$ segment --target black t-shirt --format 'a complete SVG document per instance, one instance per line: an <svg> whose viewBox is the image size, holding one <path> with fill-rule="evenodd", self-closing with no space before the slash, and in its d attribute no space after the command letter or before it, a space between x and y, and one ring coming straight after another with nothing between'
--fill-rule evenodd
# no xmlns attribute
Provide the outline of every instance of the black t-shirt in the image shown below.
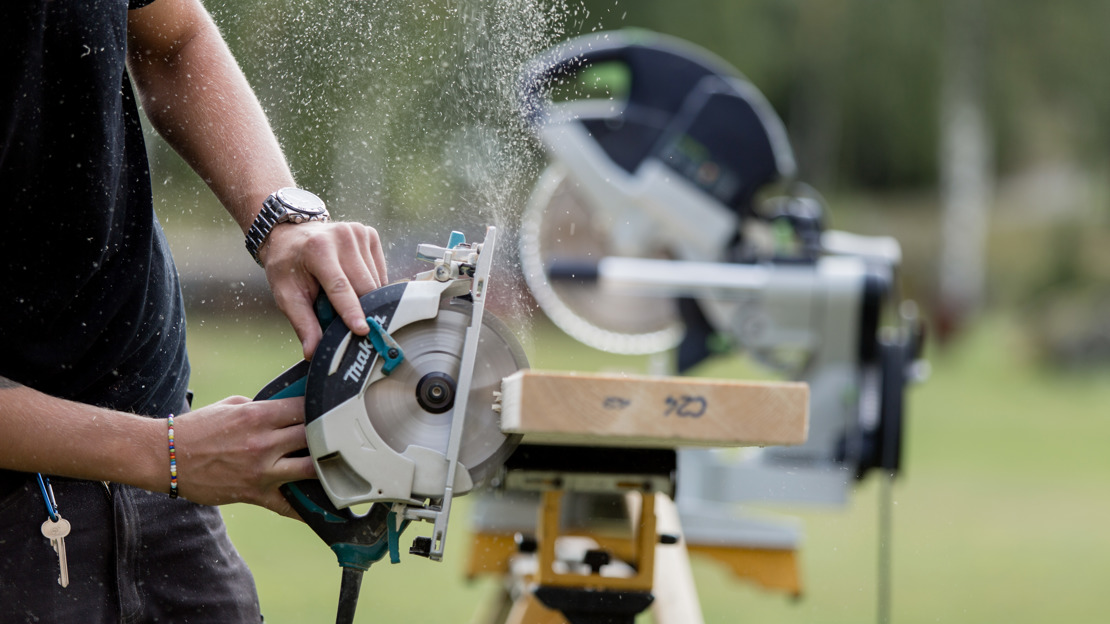
<svg viewBox="0 0 1110 624"><path fill-rule="evenodd" d="M55 396L151 416L177 412L184 400L189 370L185 346L184 314L176 270L153 209L148 166L136 102L125 67L128 0L20 0L0 2L0 187L6 210L0 241L0 375ZM132 0L130 9L147 3Z"/></svg>

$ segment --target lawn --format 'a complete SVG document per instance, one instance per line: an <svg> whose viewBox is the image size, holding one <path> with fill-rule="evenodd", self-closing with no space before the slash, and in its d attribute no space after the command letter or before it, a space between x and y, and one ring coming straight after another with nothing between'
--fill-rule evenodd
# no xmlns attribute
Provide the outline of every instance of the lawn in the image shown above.
<svg viewBox="0 0 1110 624"><path fill-rule="evenodd" d="M1110 575L1110 421L1110 371L1065 376L1039 369L1025 350L1022 327L1004 314L980 322L963 342L940 353L931 350L932 378L911 391L905 469L894 486L893 622L1066 622L1070 624L1110 621L1110 594L1102 587ZM873 476L860 485L847 509L777 509L804 518L807 539L801 554L807 595L796 601L737 583L715 564L696 558L693 563L707 622L853 623L875 621L879 487ZM330 551L304 526L257 508L235 505L223 508L234 541L255 572L267 623L327 622L333 620L340 574ZM491 580L468 585L460 572L466 556L467 506L463 497L455 513L443 564L406 556L400 565L379 564L366 573L358 621L468 622L494 588ZM250 395L297 359L299 351L289 327L273 319L191 318L189 340L198 405L232 394ZM534 367L589 371L617 366L641 371L646 362L593 353L537 319L524 339ZM748 374L744 365L720 361L704 374L723 377Z"/></svg>

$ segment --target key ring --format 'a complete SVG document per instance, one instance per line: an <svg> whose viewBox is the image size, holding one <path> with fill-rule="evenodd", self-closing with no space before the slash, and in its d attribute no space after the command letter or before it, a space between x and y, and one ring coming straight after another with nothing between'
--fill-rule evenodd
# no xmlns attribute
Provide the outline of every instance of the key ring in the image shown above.
<svg viewBox="0 0 1110 624"><path fill-rule="evenodd" d="M37 473L37 478L41 493L51 521L55 522L59 521L58 508L54 495L52 487L49 482L49 478L45 478L41 473Z"/></svg>

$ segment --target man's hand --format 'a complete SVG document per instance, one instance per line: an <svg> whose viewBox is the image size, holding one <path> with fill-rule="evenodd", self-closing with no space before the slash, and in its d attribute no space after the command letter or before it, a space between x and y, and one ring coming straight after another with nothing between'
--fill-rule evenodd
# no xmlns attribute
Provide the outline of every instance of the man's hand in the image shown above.
<svg viewBox="0 0 1110 624"><path fill-rule="evenodd" d="M358 297L387 283L386 263L378 233L374 228L351 222L326 223L280 224L274 228L259 254L277 305L290 321L303 347L304 357L310 360L323 334L313 306L321 287L337 313L355 334L366 335L369 329Z"/></svg>
<svg viewBox="0 0 1110 624"><path fill-rule="evenodd" d="M241 502L259 505L291 518L300 518L278 489L283 483L317 478L310 457L289 457L291 453L306 448L303 397L254 402L244 397L232 397L175 418L175 444L177 452L179 492L182 497L198 503L212 505Z"/></svg>

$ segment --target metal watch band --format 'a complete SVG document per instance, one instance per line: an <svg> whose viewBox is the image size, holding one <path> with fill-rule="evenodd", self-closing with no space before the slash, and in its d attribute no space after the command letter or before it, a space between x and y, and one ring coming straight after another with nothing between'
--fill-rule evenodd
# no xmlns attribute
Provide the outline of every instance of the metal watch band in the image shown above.
<svg viewBox="0 0 1110 624"><path fill-rule="evenodd" d="M284 205L275 194L270 196L264 201L263 206L248 230L245 239L245 247L257 264L262 265L259 255L260 250L276 225L283 222L296 223L302 223L312 221L325 222L331 219L326 211L318 215L310 215L296 210Z"/></svg>
<svg viewBox="0 0 1110 624"><path fill-rule="evenodd" d="M258 253L282 214L274 196L270 196L264 203L262 208L247 232L245 242L246 248L256 263L262 266Z"/></svg>

